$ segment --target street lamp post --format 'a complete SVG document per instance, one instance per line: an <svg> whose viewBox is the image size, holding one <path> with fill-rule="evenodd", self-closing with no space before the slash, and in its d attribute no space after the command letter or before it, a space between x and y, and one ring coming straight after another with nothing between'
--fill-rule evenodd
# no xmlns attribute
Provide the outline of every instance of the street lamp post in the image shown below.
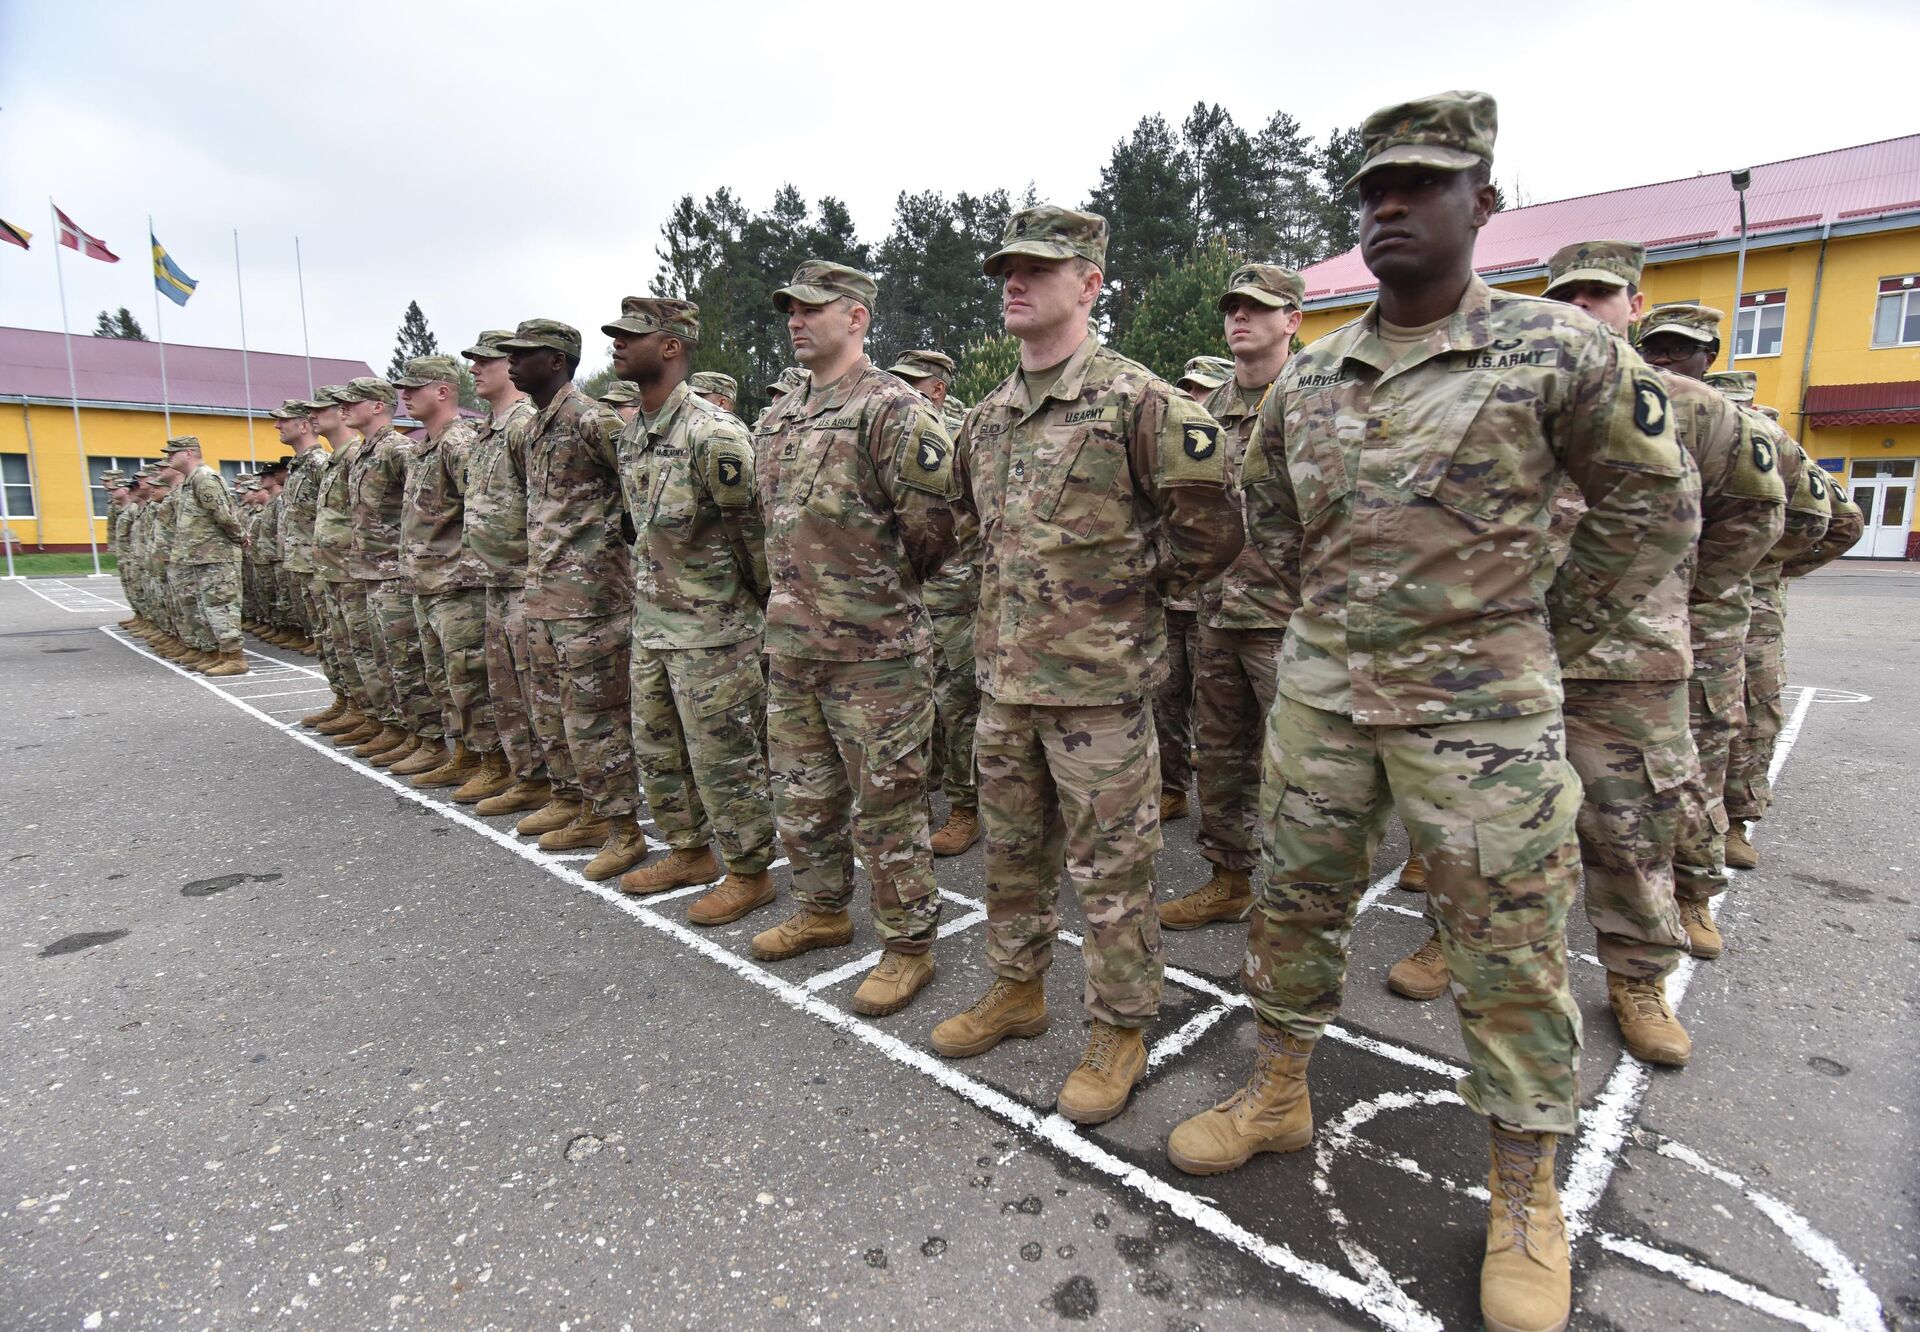
<svg viewBox="0 0 1920 1332"><path fill-rule="evenodd" d="M1738 328L1744 289L1744 272L1747 248L1747 217L1745 194L1751 184L1752 174L1750 168L1732 171L1730 179L1737 196L1739 223L1739 239L1736 272L1736 289L1734 306L1732 335L1728 341L1729 355L1728 366L1731 371L1738 358Z"/></svg>

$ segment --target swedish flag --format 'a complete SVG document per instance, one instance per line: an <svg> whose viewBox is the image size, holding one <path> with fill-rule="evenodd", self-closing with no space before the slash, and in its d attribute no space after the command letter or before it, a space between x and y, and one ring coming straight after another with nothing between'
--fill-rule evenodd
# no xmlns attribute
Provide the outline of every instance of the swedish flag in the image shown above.
<svg viewBox="0 0 1920 1332"><path fill-rule="evenodd" d="M156 289L180 306L184 306L197 287L197 282L186 275L171 258L150 231L150 237Z"/></svg>

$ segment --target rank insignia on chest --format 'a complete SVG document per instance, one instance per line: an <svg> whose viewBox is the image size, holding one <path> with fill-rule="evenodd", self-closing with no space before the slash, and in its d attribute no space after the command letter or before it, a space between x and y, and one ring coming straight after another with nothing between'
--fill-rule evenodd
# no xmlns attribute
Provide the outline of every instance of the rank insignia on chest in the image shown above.
<svg viewBox="0 0 1920 1332"><path fill-rule="evenodd" d="M1219 426L1189 422L1184 426L1183 445L1186 455L1196 461L1203 461L1212 456L1218 447Z"/></svg>

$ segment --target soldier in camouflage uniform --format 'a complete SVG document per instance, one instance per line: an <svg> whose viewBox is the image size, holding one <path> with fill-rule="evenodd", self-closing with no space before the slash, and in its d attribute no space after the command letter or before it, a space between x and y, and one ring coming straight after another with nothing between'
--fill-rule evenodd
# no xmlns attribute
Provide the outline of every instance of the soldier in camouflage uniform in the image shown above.
<svg viewBox="0 0 1920 1332"><path fill-rule="evenodd" d="M1234 377L1235 363L1232 359L1212 356L1198 356L1190 358L1175 385L1196 401L1203 403Z"/></svg>
<svg viewBox="0 0 1920 1332"><path fill-rule="evenodd" d="M738 384L734 378L723 373L707 371L693 374L688 381L691 391L727 413L735 415L738 396Z"/></svg>
<svg viewBox="0 0 1920 1332"><path fill-rule="evenodd" d="M283 490L279 532L293 624L291 647L318 658L335 698L328 708L301 718L301 725L314 726L342 715L348 705L328 641L312 552L314 524L321 476L329 457L314 428L314 415L321 405L311 400L288 399L272 414L282 443L292 449Z"/></svg>
<svg viewBox="0 0 1920 1332"><path fill-rule="evenodd" d="M613 382L597 399L599 403L613 411L624 425L630 423L639 411L638 397L639 393L638 386L632 382L622 380Z"/></svg>
<svg viewBox="0 0 1920 1332"><path fill-rule="evenodd" d="M101 472L96 480L107 496L109 508L107 516L107 550L114 558L116 572L131 610L133 605L129 575L125 567L125 530L132 513L130 488L124 474L115 469ZM138 612L119 622L120 627L130 629Z"/></svg>
<svg viewBox="0 0 1920 1332"><path fill-rule="evenodd" d="M163 451L182 480L169 564L172 577L192 601L192 622L198 627L204 648L214 659L197 667L210 676L231 676L247 673L239 615L242 524L240 515L220 474L202 461L198 437L184 436L168 440Z"/></svg>
<svg viewBox="0 0 1920 1332"><path fill-rule="evenodd" d="M1204 885L1158 908L1162 926L1186 930L1219 920L1244 921L1252 906L1251 872L1256 863L1262 736L1274 701L1280 652L1297 595L1250 542L1225 573L1200 591L1193 712L1197 743L1201 854L1215 867ZM1225 378L1202 399L1203 408L1225 427L1226 469L1237 488L1261 400L1284 366L1301 319L1304 284L1297 272L1273 265L1248 264L1235 271L1219 303L1226 339L1234 354Z"/></svg>
<svg viewBox="0 0 1920 1332"><path fill-rule="evenodd" d="M482 567L463 548L464 495L468 461L476 436L475 428L459 414L459 366L451 356L428 356L409 359L398 382L409 415L422 423L427 437L413 446L407 472L401 524L401 569L413 588L414 623L420 640L427 687L440 714L445 745L427 744L389 770L420 788L464 787L499 750L489 700L484 651L485 607ZM486 787L504 769L496 757Z"/></svg>
<svg viewBox="0 0 1920 1332"><path fill-rule="evenodd" d="M345 424L343 414L358 392L350 385L329 385L316 392L315 430L332 448L318 475L311 549L329 644L338 676L350 706L330 721L316 723L315 729L342 748L363 744L384 731L385 685L381 675L365 676L355 644L366 620L366 584L353 576L349 566L353 539L351 475L367 445L365 439Z"/></svg>
<svg viewBox="0 0 1920 1332"><path fill-rule="evenodd" d="M243 631L258 634L267 627L261 621L261 585L262 573L256 548L258 532L267 498L256 474L242 474L233 484L230 492L242 527L241 550L240 605L241 627Z"/></svg>
<svg viewBox="0 0 1920 1332"><path fill-rule="evenodd" d="M940 903L932 871L924 787L933 720L931 634L917 588L955 550L955 524L970 506L963 487L964 464L926 400L872 363L862 350L878 292L870 276L841 265L809 259L774 297L809 381L777 401L755 430L756 476L766 528L766 557L771 585L765 634L770 663L769 729L775 819L791 863L798 909L789 920L753 938L755 955L771 961L850 942L855 845L871 876L873 921L884 945L883 958L852 997L854 1010L874 1016L903 1009L929 980Z"/></svg>
<svg viewBox="0 0 1920 1332"><path fill-rule="evenodd" d="M770 418L774 409L784 397L796 389L805 385L808 380L808 371L800 366L788 366L766 388L770 398L769 407L754 421L753 428L756 434Z"/></svg>
<svg viewBox="0 0 1920 1332"><path fill-rule="evenodd" d="M1167 1144L1172 1164L1193 1174L1232 1171L1258 1152L1300 1150L1313 1136L1305 1073L1315 1040L1338 1012L1352 922L1389 814L1397 810L1426 862L1471 1070L1458 1088L1469 1109L1489 1118L1491 1211L1479 1293L1489 1327L1560 1328L1570 1309L1570 1264L1552 1167L1556 1140L1576 1126L1579 1016L1568 989L1564 921L1578 878L1579 778L1564 755L1557 658L1578 660L1673 570L1698 539L1698 512L1669 498L1688 470L1661 382L1608 328L1570 306L1491 289L1472 272L1473 239L1492 213L1493 100L1482 93L1446 93L1375 112L1361 130L1366 157L1358 173L1360 253L1381 286L1374 306L1290 360L1262 407L1244 475L1248 531L1302 598L1289 626L1267 739L1263 867L1244 979L1261 1026L1254 1076L1233 1098L1179 1125ZM1590 504L1565 563L1547 587L1546 510L1562 474L1570 476Z"/></svg>
<svg viewBox="0 0 1920 1332"><path fill-rule="evenodd" d="M260 595L262 600L263 640L286 648L293 641L288 636L291 613L286 592L280 523L283 507L283 489L286 472L285 460L276 460L256 473L256 489L260 496L258 525L249 535L249 548L260 569Z"/></svg>
<svg viewBox="0 0 1920 1332"><path fill-rule="evenodd" d="M726 878L692 905L687 919L702 926L729 923L772 901L773 826L764 753L766 690L761 654L767 580L752 442L744 424L691 391L688 362L700 335L698 307L686 301L628 296L618 318L601 329L612 340L613 368L636 383L638 413L619 438L620 480L636 534L632 562L635 596L631 649L632 734L636 761L654 824L671 851L662 862L629 870L621 879L622 891L642 895L714 882L723 872L710 843L718 840Z"/></svg>
<svg viewBox="0 0 1920 1332"><path fill-rule="evenodd" d="M935 727L930 788L942 787L949 803L949 817L931 838L930 849L937 858L960 855L980 838L974 741L979 705L974 656L974 621L979 597L978 525L970 519L958 533L958 549L921 589L933 634ZM943 429L956 437L965 411L948 393L955 362L938 350L917 350L904 353L888 371L908 383L941 412Z"/></svg>
<svg viewBox="0 0 1920 1332"><path fill-rule="evenodd" d="M535 413L531 402L511 381L507 354L500 345L513 336L508 330L487 330L462 355L469 361L478 395L489 405L488 417L479 425L468 461L463 522L463 547L480 569L485 596L485 666L490 707L501 759L477 800L477 812L489 816L530 812L544 807L554 797L532 728L531 682L533 670L523 594L527 563L525 427ZM454 792L463 803L473 797L472 783Z"/></svg>
<svg viewBox="0 0 1920 1332"><path fill-rule="evenodd" d="M1158 1014L1164 953L1153 903L1153 855L1161 844L1158 758L1151 697L1167 648L1163 596L1185 594L1225 568L1242 546L1242 527L1227 481L1220 427L1197 405L1146 368L1103 347L1087 322L1103 280L1109 226L1102 216L1042 205L1015 213L983 271L1001 282L1005 329L1021 342L1021 368L968 412L962 435L981 525L982 571L975 649L982 700L975 745L985 832L989 963L996 978L975 1006L933 1029L932 1048L951 1059L981 1054L1008 1036L1037 1036L1048 1024L1043 985L1059 920L1057 901L1063 866L1086 918L1084 1002L1094 1022L1087 1050L1060 1090L1057 1108L1075 1122L1098 1123L1121 1112L1146 1064L1143 1030Z"/></svg>
<svg viewBox="0 0 1920 1332"><path fill-rule="evenodd" d="M536 412L523 433L527 497L525 610L532 663L532 721L552 775L554 799L517 825L520 835L538 835L543 850L599 848L582 873L595 882L617 876L646 856L646 841L634 817L637 791L630 725L629 641L633 600L630 561L622 535L617 416L586 398L571 380L581 358L579 331L555 320L522 321L512 338L502 341L513 383L532 398Z"/></svg>

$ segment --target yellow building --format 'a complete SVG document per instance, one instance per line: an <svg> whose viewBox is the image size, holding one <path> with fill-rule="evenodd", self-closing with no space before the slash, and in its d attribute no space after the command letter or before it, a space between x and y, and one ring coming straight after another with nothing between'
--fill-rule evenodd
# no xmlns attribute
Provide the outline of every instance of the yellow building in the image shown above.
<svg viewBox="0 0 1920 1332"><path fill-rule="evenodd" d="M205 460L230 478L288 454L265 412L286 399L309 396L308 361L301 356L251 352L243 366L239 350L170 344L164 348L166 381L162 390L160 344L80 336L71 339L79 404L78 439L62 335L38 330L0 327L0 538L10 537L17 551L87 551L90 516L94 540L105 546L107 500L96 479L105 470L129 472L157 457L168 434L166 401L171 403L171 434L200 437ZM372 373L365 362L315 357L311 364L314 387Z"/></svg>
<svg viewBox="0 0 1920 1332"><path fill-rule="evenodd" d="M1603 238L1639 241L1649 249L1643 288L1650 304L1694 300L1727 311L1717 369L1736 367L1756 373L1758 402L1777 407L1783 424L1826 469L1843 480L1870 522L1852 557L1920 559L1916 498L1920 469L1920 134L1752 167L1748 190L1745 273L1735 301L1740 247L1739 199L1727 173L1718 173L1509 210L1493 217L1476 245L1476 268L1489 283L1528 294L1544 289L1546 260L1566 243ZM1355 317L1373 297L1374 285L1356 249L1309 268L1302 339L1308 342Z"/></svg>

